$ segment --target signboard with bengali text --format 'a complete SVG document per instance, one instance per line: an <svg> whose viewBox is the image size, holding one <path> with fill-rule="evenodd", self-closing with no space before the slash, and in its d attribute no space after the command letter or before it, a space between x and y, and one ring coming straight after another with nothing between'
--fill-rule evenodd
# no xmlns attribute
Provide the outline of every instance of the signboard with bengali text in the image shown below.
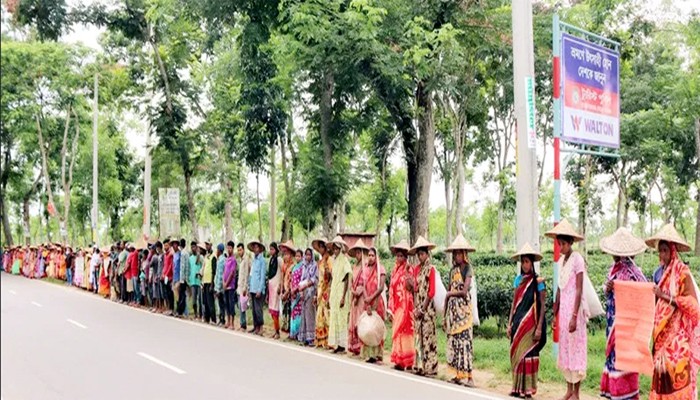
<svg viewBox="0 0 700 400"><path fill-rule="evenodd" d="M563 33L561 50L562 118L562 139L568 142L601 146L616 149L620 147L619 119L620 114L619 53L613 50L571 35Z"/></svg>
<svg viewBox="0 0 700 400"><path fill-rule="evenodd" d="M178 188L159 188L159 234L161 239L169 237L180 237L180 193Z"/></svg>

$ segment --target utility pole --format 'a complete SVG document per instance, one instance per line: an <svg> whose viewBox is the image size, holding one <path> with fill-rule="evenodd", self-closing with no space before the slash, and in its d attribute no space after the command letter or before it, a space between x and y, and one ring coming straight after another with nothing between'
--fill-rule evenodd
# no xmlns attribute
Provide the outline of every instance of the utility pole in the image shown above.
<svg viewBox="0 0 700 400"><path fill-rule="evenodd" d="M98 234L97 230L98 216L98 74L95 72L94 81L94 91L93 114L93 194L93 200L91 217L92 239L94 245L98 247Z"/></svg>
<svg viewBox="0 0 700 400"><path fill-rule="evenodd" d="M534 80L534 52L532 20L532 7L531 0L512 1L512 19L514 90L517 147L516 152L516 233L518 249L528 242L539 251L538 189L537 184L536 127Z"/></svg>
<svg viewBox="0 0 700 400"><path fill-rule="evenodd" d="M151 194L151 139L150 128L147 132L146 149L145 161L144 182L143 219L143 230L142 232L144 240L147 242L150 236L150 216Z"/></svg>

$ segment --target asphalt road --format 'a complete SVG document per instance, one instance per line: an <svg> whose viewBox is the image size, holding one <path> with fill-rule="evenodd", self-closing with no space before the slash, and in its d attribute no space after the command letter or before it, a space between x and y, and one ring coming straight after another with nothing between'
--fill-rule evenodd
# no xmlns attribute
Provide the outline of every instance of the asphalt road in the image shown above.
<svg viewBox="0 0 700 400"><path fill-rule="evenodd" d="M2 400L117 399L121 400L228 399L396 399L486 400L504 397L399 372L295 345L158 315L114 303L77 289L0 273L1 332L0 393Z"/></svg>

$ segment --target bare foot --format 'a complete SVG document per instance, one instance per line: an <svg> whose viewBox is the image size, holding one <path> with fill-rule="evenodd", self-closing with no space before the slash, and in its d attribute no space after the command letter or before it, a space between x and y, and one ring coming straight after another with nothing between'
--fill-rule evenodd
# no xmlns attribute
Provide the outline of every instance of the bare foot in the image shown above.
<svg viewBox="0 0 700 400"><path fill-rule="evenodd" d="M466 387L472 388L476 387L475 386L474 382L472 378L469 378L466 382L463 380L459 383Z"/></svg>

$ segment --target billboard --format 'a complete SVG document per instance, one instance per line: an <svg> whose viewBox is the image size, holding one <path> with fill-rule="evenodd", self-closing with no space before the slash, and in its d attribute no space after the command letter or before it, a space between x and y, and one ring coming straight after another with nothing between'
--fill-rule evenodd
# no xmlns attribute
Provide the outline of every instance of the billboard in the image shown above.
<svg viewBox="0 0 700 400"><path fill-rule="evenodd" d="M180 196L179 189L175 188L159 188L159 234L161 239L169 237L180 237Z"/></svg>
<svg viewBox="0 0 700 400"><path fill-rule="evenodd" d="M619 53L610 49L571 35L562 33L561 78L563 99L562 106L562 139L568 142L601 146L618 149L620 145L619 119L620 113L619 78Z"/></svg>

